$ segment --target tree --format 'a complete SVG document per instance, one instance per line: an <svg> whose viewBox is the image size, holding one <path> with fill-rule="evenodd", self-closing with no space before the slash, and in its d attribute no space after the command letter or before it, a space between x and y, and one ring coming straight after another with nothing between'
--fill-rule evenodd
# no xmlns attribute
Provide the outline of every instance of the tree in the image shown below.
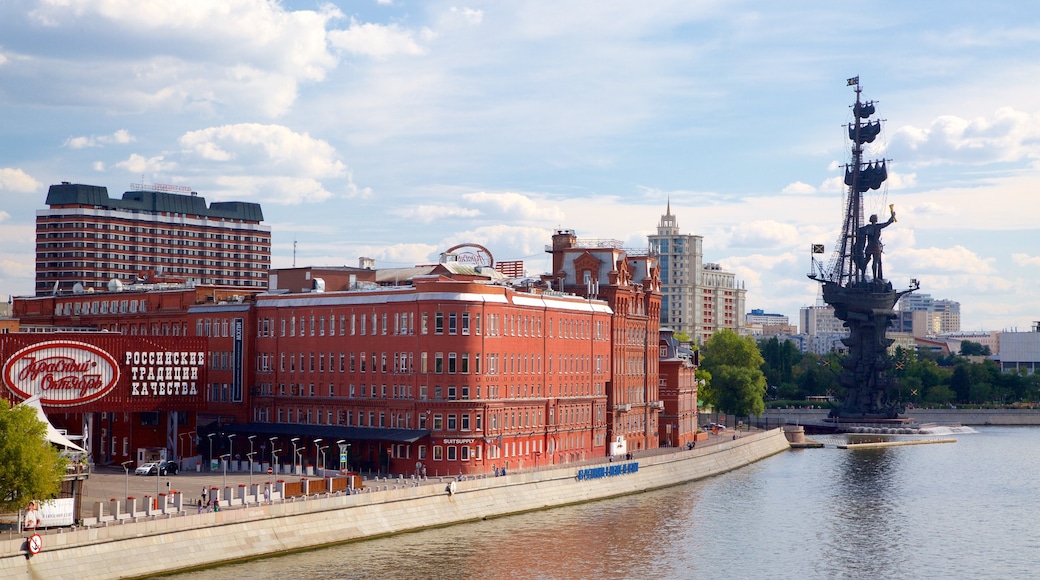
<svg viewBox="0 0 1040 580"><path fill-rule="evenodd" d="M731 330L723 329L716 333L704 344L704 353L701 366L710 377L704 398L722 412L735 415L760 415L764 410L764 398L766 387L766 381L761 369L764 360L755 341L750 337L741 337Z"/></svg>
<svg viewBox="0 0 1040 580"><path fill-rule="evenodd" d="M965 356L988 356L992 354L989 346L973 341L965 340L960 342L960 355Z"/></svg>
<svg viewBox="0 0 1040 580"><path fill-rule="evenodd" d="M24 508L32 500L50 499L58 495L68 462L46 438L46 425L39 420L34 409L26 406L11 407L6 401L0 400L0 512L9 513Z"/></svg>

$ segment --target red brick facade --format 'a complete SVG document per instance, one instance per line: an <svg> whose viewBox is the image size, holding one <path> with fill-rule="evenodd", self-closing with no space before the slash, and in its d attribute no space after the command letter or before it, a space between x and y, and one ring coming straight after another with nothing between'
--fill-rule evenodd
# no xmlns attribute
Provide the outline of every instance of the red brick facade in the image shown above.
<svg viewBox="0 0 1040 580"><path fill-rule="evenodd" d="M293 271L286 278L297 290L244 295L208 287L174 289L131 287L115 292L16 299L13 313L25 330L70 327L111 332L99 335L133 344L190 344L206 355L192 405L174 408L164 399L140 399L143 405L131 406L116 398L102 398L73 410L65 427L75 434L77 423L90 429L91 450L98 463L123 461L123 437L141 445L166 447L177 457L228 453L278 463L321 463L330 468L341 467L337 444L350 445L345 458L351 468L434 475L479 473L561 463L646 449L687 442L696 420L689 418L696 394L683 374L677 391L659 368L659 282L654 258L615 248L583 248L571 232L558 232L553 245L554 272L542 288L515 288L474 271L464 275L443 267L390 287L341 283L331 270ZM679 406L675 430L662 427L671 399ZM305 288L318 272L331 281L331 286ZM45 340L43 334L19 334L22 341ZM124 356L128 347L118 347L112 356ZM8 386L6 397L20 399ZM11 355L5 348L0 363Z"/></svg>

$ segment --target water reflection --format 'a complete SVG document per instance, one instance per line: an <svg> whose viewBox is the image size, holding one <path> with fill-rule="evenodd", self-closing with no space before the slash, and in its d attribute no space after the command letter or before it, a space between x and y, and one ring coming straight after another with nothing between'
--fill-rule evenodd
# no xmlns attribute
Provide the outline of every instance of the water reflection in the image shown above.
<svg viewBox="0 0 1040 580"><path fill-rule="evenodd" d="M231 577L263 580L401 578L489 579L624 578L884 578L910 576L933 578L1031 578L1040 559L1040 525L1029 509L1040 494L1040 429L989 428L958 436L958 443L865 450L840 450L828 439L829 448L788 452L728 474L673 488L601 502L425 531L218 568L176 577L180 579L213 580Z"/></svg>

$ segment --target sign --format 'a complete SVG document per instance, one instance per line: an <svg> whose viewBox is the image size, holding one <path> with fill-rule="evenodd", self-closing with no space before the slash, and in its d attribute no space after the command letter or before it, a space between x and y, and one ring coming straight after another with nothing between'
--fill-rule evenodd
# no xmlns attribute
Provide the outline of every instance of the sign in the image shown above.
<svg viewBox="0 0 1040 580"><path fill-rule="evenodd" d="M3 368L2 374L5 384L18 396L24 399L39 395L41 404L45 406L67 407L80 405L103 398L117 383L120 375L117 361L108 353L100 348L90 344L72 341L45 341L21 349L8 359Z"/></svg>
<svg viewBox="0 0 1040 580"><path fill-rule="evenodd" d="M206 353L193 351L127 351L124 355L124 362L128 366L131 383L131 396L197 397L199 375L206 362Z"/></svg>
<svg viewBox="0 0 1040 580"><path fill-rule="evenodd" d="M45 500L38 502L38 508L37 512L38 516L37 527L47 527L70 526L75 523L74 518L75 498L59 498L57 499Z"/></svg>
<svg viewBox="0 0 1040 580"><path fill-rule="evenodd" d="M273 469L272 467L268 467L267 469L267 473L268 475L272 475L273 473Z"/></svg>
<svg viewBox="0 0 1040 580"><path fill-rule="evenodd" d="M35 533L30 536L27 542L29 552L33 555L39 554L42 548L42 539L40 535Z"/></svg>

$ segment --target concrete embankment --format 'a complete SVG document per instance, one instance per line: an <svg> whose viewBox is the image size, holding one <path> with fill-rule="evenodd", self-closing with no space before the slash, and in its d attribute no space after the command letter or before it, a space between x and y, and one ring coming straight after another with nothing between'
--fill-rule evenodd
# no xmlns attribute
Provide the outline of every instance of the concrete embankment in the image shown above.
<svg viewBox="0 0 1040 580"><path fill-rule="evenodd" d="M573 504L658 489L723 473L789 449L788 442L779 428L696 449L601 465L638 464L616 476L579 478L578 472L590 466L566 466L456 482L454 495L446 493L443 486L400 487L351 495L331 495L209 513L186 515L80 529L60 534L44 536L43 551L28 558L24 538L0 542L0 577L6 580L38 578L76 578L80 580L136 577L295 550Z"/></svg>
<svg viewBox="0 0 1040 580"><path fill-rule="evenodd" d="M869 449L890 447L903 446L933 444L952 443L956 443L957 439L948 438L944 439L926 439L895 441L883 441L856 443L841 444L837 445L837 449L848 449L852 450L859 449Z"/></svg>
<svg viewBox="0 0 1040 580"><path fill-rule="evenodd" d="M903 416L912 418L919 424L982 426L994 425L999 426L1040 426L1040 409L907 409ZM801 424L820 423L827 417L829 410L825 409L768 409L761 417L763 424L777 425L786 422Z"/></svg>

